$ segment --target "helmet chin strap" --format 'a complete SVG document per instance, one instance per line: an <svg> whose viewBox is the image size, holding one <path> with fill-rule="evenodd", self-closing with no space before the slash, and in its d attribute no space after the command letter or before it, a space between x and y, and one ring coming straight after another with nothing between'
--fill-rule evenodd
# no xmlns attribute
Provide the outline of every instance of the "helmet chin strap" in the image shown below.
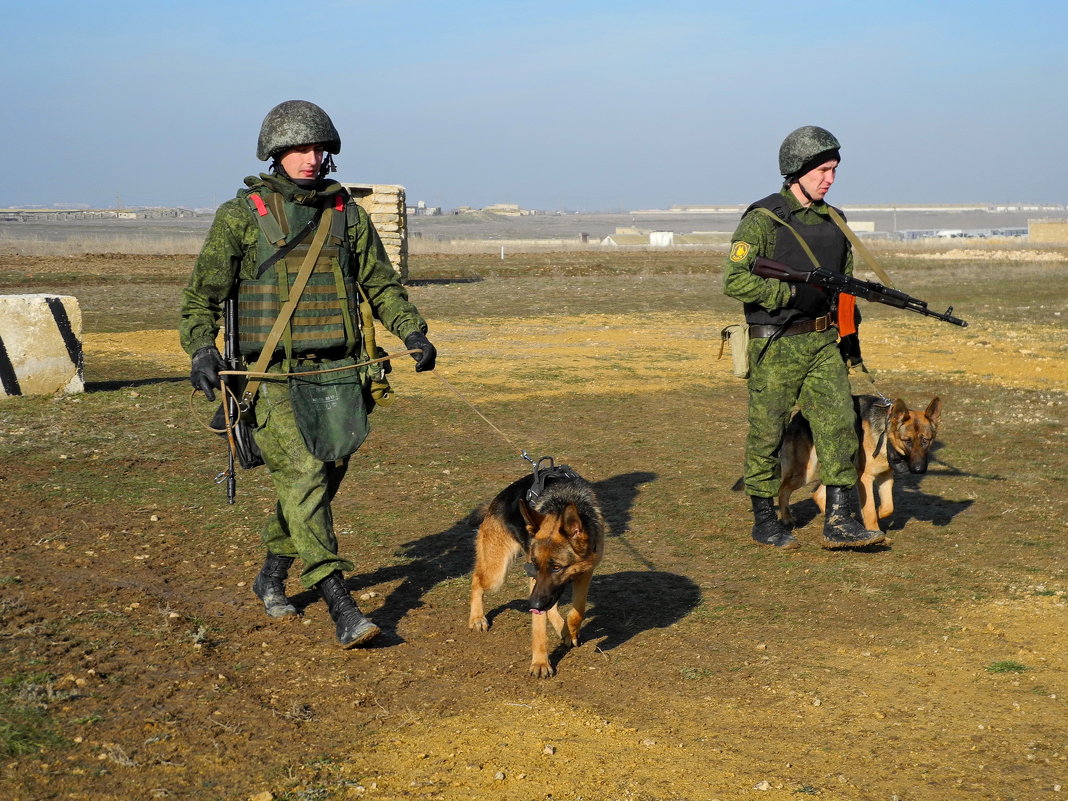
<svg viewBox="0 0 1068 801"><path fill-rule="evenodd" d="M810 205L816 202L801 183L798 175L794 175L785 177L784 184L784 188L791 188L795 183Z"/></svg>

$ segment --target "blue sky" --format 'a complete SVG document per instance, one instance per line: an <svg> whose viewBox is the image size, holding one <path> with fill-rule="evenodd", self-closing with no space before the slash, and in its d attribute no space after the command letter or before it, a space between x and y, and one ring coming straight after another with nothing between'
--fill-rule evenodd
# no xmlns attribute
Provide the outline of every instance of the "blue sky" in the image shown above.
<svg viewBox="0 0 1068 801"><path fill-rule="evenodd" d="M300 98L321 104L343 135L338 175L342 180L404 184L410 200L449 207L509 202L540 209L611 210L664 207L680 203L746 203L778 187L777 150L784 135L801 124L823 125L843 141L843 165L829 199L837 203L1066 202L1068 4L1061 2L851 2L577 1L417 2L323 0L313 3L137 0L1 1L0 62L5 81L0 137L6 164L0 206L73 204L214 206L234 194L244 176L261 170L254 146L264 113L281 100Z"/></svg>

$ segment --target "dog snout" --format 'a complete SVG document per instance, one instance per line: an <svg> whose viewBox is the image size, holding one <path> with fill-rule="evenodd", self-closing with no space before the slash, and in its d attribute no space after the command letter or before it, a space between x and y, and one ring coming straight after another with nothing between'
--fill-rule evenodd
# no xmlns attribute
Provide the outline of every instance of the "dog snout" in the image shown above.
<svg viewBox="0 0 1068 801"><path fill-rule="evenodd" d="M529 606L532 611L543 612L547 611L557 604L563 592L563 586L554 586L542 587L540 584L536 584L531 594L529 601Z"/></svg>

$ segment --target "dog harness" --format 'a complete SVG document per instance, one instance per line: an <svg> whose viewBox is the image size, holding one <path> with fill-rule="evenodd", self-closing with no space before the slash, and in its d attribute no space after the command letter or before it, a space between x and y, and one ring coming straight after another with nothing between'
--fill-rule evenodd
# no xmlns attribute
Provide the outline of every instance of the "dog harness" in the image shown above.
<svg viewBox="0 0 1068 801"><path fill-rule="evenodd" d="M581 478L568 465L555 466L553 457L545 456L534 462L524 450L521 456L533 465L534 481L526 496L526 502L533 504L538 499L544 490L547 481L563 478L574 480ZM548 467L541 467L544 462L548 462Z"/></svg>
<svg viewBox="0 0 1068 801"><path fill-rule="evenodd" d="M567 465L556 466L552 456L543 456L534 462L524 449L521 456L533 465L533 482L526 494L525 499L528 504L534 504L544 491L547 482L563 478L574 480L581 477ZM533 579L537 576L537 567L531 562L526 562L523 566L524 572ZM536 614L542 614L536 610L530 610ZM547 467L541 466L547 462Z"/></svg>

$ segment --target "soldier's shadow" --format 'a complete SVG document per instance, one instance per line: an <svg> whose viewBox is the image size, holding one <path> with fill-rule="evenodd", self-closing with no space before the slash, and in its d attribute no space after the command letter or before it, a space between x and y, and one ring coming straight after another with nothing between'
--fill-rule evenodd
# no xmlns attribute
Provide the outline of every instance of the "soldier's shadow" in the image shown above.
<svg viewBox="0 0 1068 801"><path fill-rule="evenodd" d="M347 585L356 592L371 586L400 582L386 597L384 602L373 614L374 620L386 630L372 643L372 647L383 647L404 642L395 629L399 621L414 610L424 606L424 596L441 582L466 576L473 568L476 519L474 511L442 531L403 544L400 551L410 560L402 564L382 567L369 572L349 575ZM612 536L627 529L631 510L640 486L656 478L656 474L648 472L631 472L593 483ZM611 576L595 577L593 592L614 595L619 581ZM527 609L526 602L508 598L503 605L486 613L489 620L507 608ZM631 627L637 623L648 627L654 623L647 616L629 617ZM306 599L299 596L293 599L295 603L315 601L315 594L305 593ZM465 619L468 611L458 610L459 619ZM596 636L613 636L606 628Z"/></svg>

